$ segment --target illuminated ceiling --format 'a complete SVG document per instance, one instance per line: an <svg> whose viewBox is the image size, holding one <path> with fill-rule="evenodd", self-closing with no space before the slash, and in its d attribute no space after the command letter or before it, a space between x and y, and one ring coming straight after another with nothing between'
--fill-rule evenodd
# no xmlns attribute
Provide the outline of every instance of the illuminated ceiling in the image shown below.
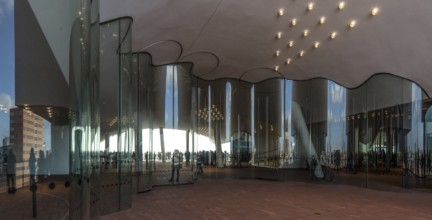
<svg viewBox="0 0 432 220"><path fill-rule="evenodd" d="M302 80L320 77L330 79L348 87L356 87L373 75L379 73L389 73L415 81L432 95L432 45L431 41L432 37L432 0L422 0L399 1L391 0L352 0L343 2L335 0L308 1L300 0L184 0L180 1L168 0L124 0L101 0L101 22L125 16L133 17L132 34L134 52L146 51L151 54L155 65L171 63L179 61L188 61L194 64L193 74L205 79L236 78L251 82L258 82L269 78L280 77L296 80Z"/></svg>

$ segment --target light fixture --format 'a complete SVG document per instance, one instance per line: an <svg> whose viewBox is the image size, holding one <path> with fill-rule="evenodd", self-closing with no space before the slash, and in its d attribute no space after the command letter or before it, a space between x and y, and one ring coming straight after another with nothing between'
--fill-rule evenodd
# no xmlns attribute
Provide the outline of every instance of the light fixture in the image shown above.
<svg viewBox="0 0 432 220"><path fill-rule="evenodd" d="M314 3L312 2L310 3L309 3L307 7L308 11L309 11L313 10L314 6Z"/></svg>
<svg viewBox="0 0 432 220"><path fill-rule="evenodd" d="M379 8L378 7L374 7L371 11L371 15L374 16L378 14L379 10Z"/></svg>
<svg viewBox="0 0 432 220"><path fill-rule="evenodd" d="M279 66L277 64L274 69L276 71L280 70L279 69Z"/></svg>
<svg viewBox="0 0 432 220"><path fill-rule="evenodd" d="M309 32L306 28L303 32L303 37L307 37L308 36L308 32Z"/></svg>
<svg viewBox="0 0 432 220"><path fill-rule="evenodd" d="M292 48L290 47L293 47L294 43L295 42L291 40L290 42L289 40L288 47Z"/></svg>
<svg viewBox="0 0 432 220"><path fill-rule="evenodd" d="M275 52L275 56L278 57L280 54L280 50L278 50Z"/></svg>
<svg viewBox="0 0 432 220"><path fill-rule="evenodd" d="M351 20L349 24L349 26L350 28L354 28L356 25L356 20Z"/></svg>
<svg viewBox="0 0 432 220"><path fill-rule="evenodd" d="M324 24L326 20L326 17L322 16L319 21L320 24Z"/></svg>
<svg viewBox="0 0 432 220"><path fill-rule="evenodd" d="M297 24L297 19L295 18L294 17L291 21L291 25L294 26Z"/></svg>
<svg viewBox="0 0 432 220"><path fill-rule="evenodd" d="M277 37L279 40L282 36L282 32L277 32Z"/></svg>
<svg viewBox="0 0 432 220"><path fill-rule="evenodd" d="M289 65L291 62L291 58L287 58L286 63L287 64Z"/></svg>
<svg viewBox="0 0 432 220"><path fill-rule="evenodd" d="M299 57L303 57L305 52L306 51L302 50L299 52Z"/></svg>
<svg viewBox="0 0 432 220"><path fill-rule="evenodd" d="M343 1L339 2L338 7L339 10L341 10L345 8L345 3L346 2Z"/></svg>
<svg viewBox="0 0 432 220"><path fill-rule="evenodd" d="M330 36L331 39L335 39L336 35L337 37L337 32L332 32Z"/></svg>
<svg viewBox="0 0 432 220"><path fill-rule="evenodd" d="M284 9L282 8L280 8L278 14L279 16L283 16L284 14Z"/></svg>
<svg viewBox="0 0 432 220"><path fill-rule="evenodd" d="M316 49L320 46L320 42L315 42L314 47Z"/></svg>

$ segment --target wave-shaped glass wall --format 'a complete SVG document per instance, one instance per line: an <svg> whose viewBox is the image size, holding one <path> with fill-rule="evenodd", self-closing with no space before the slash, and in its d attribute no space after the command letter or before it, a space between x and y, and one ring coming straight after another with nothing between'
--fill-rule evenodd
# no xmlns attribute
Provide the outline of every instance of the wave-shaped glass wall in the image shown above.
<svg viewBox="0 0 432 220"><path fill-rule="evenodd" d="M240 80L224 79L209 81L200 79L190 74L191 65L187 63L157 66L151 66L151 58L147 53L134 54L133 62L139 78L138 93L139 137L136 153L138 159L134 168L138 177L138 191L150 190L153 185L171 184L172 168L173 151L179 150L183 167L180 171L180 183L186 183L202 177L197 174L201 163L205 168L203 177L259 178L285 180L318 180L391 190L392 186L402 187L432 186L429 180L431 172L430 110L430 101L418 85L408 80L389 74L377 74L357 88L348 89L330 80L316 79L297 81L276 78L257 83L248 83ZM237 169L219 169L223 167L229 167Z"/></svg>

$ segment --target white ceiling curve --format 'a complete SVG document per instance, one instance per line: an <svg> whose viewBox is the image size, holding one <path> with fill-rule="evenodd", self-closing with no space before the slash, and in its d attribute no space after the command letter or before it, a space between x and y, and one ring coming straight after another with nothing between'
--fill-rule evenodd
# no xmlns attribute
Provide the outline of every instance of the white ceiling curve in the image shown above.
<svg viewBox="0 0 432 220"><path fill-rule="evenodd" d="M432 12L432 0L346 0L344 9L338 9L339 0L308 1L304 0L187 0L180 1L168 0L150 0L101 0L100 5L101 22L126 15L133 18L132 33L132 47L135 52L139 52L144 47L158 41L177 41L183 46L182 56L206 50L218 57L218 67L207 74L199 72L213 69L205 65L214 65L214 61L205 61L205 57L193 59L198 68L193 73L205 79L232 78L239 78L251 69L264 69L262 73L255 71L242 79L253 82L281 75L267 70L276 68L286 79L302 80L320 77L330 79L349 88L358 86L376 73L388 73L410 79L423 87L428 94L432 94L432 61ZM153 62L157 64L175 62L172 50L166 49L151 51ZM372 17L371 10L375 7L379 8L378 14ZM357 22L353 29L348 26L353 19ZM329 38L332 32L338 33L334 39ZM309 2L314 4L312 10L307 9ZM319 21L324 15L326 23L320 24ZM277 14L282 7L284 12L282 16ZM297 21L294 27L291 23L293 18ZM289 41L293 41L293 47L288 47ZM315 42L319 42L319 48L314 48ZM305 30L309 31L307 36L302 36ZM276 37L278 32L282 32L280 38ZM299 56L302 50L304 56Z"/></svg>

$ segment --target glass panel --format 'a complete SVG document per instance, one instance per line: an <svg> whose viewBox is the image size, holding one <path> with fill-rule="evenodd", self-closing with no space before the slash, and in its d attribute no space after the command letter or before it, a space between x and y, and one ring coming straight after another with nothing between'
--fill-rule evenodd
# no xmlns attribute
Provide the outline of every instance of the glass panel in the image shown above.
<svg viewBox="0 0 432 220"><path fill-rule="evenodd" d="M135 148L134 141L134 121L136 120L133 107L134 103L133 89L137 82L133 81L131 45L131 19L127 18L106 22L101 27L101 73L100 96L101 134L100 149L102 153L101 158L101 182L100 186L101 192L101 213L105 214L131 207L131 196L132 154Z"/></svg>
<svg viewBox="0 0 432 220"><path fill-rule="evenodd" d="M368 84L364 84L356 89L348 89L346 95L347 99L346 104L347 126L346 131L347 141L347 145L345 149L342 149L341 155L342 165L348 175L344 176L338 176L338 182L362 186L367 186L367 174L364 169L366 163L364 163L365 155L368 145L367 118Z"/></svg>
<svg viewBox="0 0 432 220"><path fill-rule="evenodd" d="M132 88L136 85L137 82L132 80L132 32L131 25L133 20L129 19L121 19L119 25L119 35L121 38L119 50L120 59L119 72L120 76L119 107L119 134L118 147L119 173L120 199L119 210L123 210L131 207L132 205L131 193L132 163L132 154L135 148L134 141L134 131L133 123L136 119L134 116L132 108L135 102L133 99L133 92Z"/></svg>
<svg viewBox="0 0 432 220"><path fill-rule="evenodd" d="M98 89L99 81L99 22L98 11L99 5L98 1L82 1L79 3L73 4L75 9L74 14L79 15L74 22L72 29L70 55L70 64L71 70L70 75L71 101L71 120L70 125L71 131L70 166L71 181L70 204L70 219L93 219L98 218L99 214L99 145L99 93Z"/></svg>

